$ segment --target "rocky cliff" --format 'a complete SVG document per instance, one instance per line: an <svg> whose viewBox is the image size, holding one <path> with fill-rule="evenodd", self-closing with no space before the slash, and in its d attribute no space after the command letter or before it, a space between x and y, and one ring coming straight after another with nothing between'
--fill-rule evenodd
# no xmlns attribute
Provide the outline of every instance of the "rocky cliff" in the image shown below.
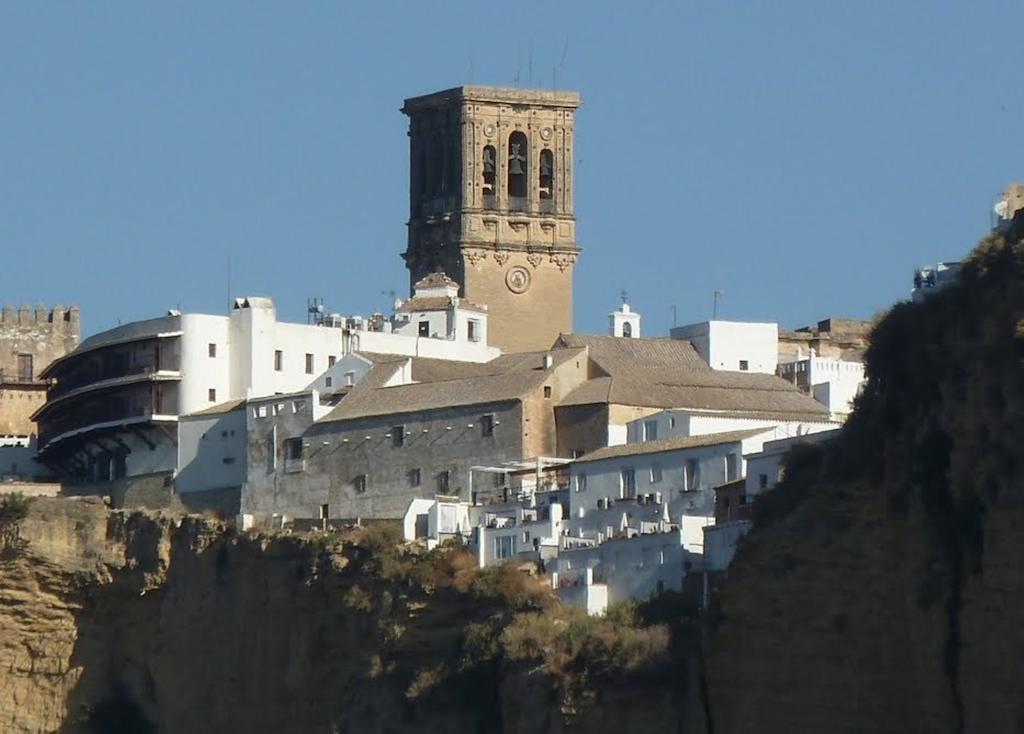
<svg viewBox="0 0 1024 734"><path fill-rule="evenodd" d="M1006 235L986 238L963 267L961 282L920 304L898 304L876 327L868 356L869 383L841 440L831 450L792 454L785 481L755 505L755 528L739 552L719 598L715 630L707 639L705 675L714 731L984 732L1024 730L1024 679L1019 676L1024 646L1019 620L1024 616L1024 535L1024 330L1024 247L1020 223Z"/></svg>
<svg viewBox="0 0 1024 734"><path fill-rule="evenodd" d="M354 532L336 538L240 535L201 518L111 511L98 499L36 499L20 529L24 547L0 557L0 731L7 732L465 732L660 731L665 720L679 720L675 677L631 681L628 674L603 687L598 673L575 693L555 679L533 646L561 643L526 626L514 637L520 652L499 660L493 649L519 609L524 622L536 623L553 601L542 583L521 579L518 571L482 574L458 551L431 554L394 552L386 533ZM578 656L564 659L559 680L578 679ZM566 617L569 627L582 620Z"/></svg>

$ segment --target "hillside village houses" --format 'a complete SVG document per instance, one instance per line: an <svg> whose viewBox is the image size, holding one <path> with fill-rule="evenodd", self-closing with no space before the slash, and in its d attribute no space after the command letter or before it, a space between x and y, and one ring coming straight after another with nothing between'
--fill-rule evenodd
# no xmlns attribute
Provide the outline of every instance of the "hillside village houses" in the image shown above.
<svg viewBox="0 0 1024 734"><path fill-rule="evenodd" d="M711 321L675 328L668 337L641 337L641 317L625 301L609 315L608 335L572 334L572 271L580 250L575 241L571 146L579 97L574 93L483 87L462 87L406 101L411 143L409 244L404 256L410 277L410 298L396 303L393 315L364 318L325 314L317 302L308 324L282 323L268 297L236 298L226 316L176 312L97 333L39 369L47 399L31 416L38 428L38 463L60 478L66 493L104 493L117 505L183 506L236 518L242 527L335 526L367 520L401 520L407 538L433 545L449 538L470 546L482 566L511 559L542 564L564 599L596 612L617 601L682 588L703 570L706 538L716 522L716 488L738 486L775 443L812 440L841 424L864 375L855 368L866 344L866 324L832 319L789 333L772 324ZM736 531L716 546L724 559L740 537Z"/></svg>

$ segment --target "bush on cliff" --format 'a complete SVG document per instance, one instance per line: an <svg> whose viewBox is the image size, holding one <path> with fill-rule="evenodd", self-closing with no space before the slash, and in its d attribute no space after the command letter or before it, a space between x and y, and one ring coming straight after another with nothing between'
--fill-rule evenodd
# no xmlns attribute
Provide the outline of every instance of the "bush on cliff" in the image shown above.
<svg viewBox="0 0 1024 734"><path fill-rule="evenodd" d="M26 497L19 493L11 493L0 498L0 544L5 551L15 550L20 547L20 534L21 524L28 515L31 499Z"/></svg>

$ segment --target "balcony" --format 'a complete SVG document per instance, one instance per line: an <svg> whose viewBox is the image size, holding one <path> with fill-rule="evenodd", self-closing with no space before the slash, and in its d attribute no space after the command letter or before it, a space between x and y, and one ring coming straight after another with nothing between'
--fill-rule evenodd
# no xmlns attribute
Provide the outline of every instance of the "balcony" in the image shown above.
<svg viewBox="0 0 1024 734"><path fill-rule="evenodd" d="M21 370L4 370L0 369L0 385L37 385L44 384L44 381L34 379L30 371L26 372Z"/></svg>

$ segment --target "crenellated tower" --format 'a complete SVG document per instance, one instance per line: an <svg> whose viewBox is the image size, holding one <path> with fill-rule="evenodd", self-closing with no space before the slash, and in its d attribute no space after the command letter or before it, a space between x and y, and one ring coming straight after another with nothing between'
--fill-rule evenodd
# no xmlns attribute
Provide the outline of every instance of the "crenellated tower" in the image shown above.
<svg viewBox="0 0 1024 734"><path fill-rule="evenodd" d="M410 213L407 250L403 255L410 275L410 286L431 272L444 271L461 285L465 298L489 306L489 341L507 352L548 349L560 333L572 331L572 270L580 250L576 242L573 203L573 137L575 110L581 105L577 92L466 86L406 100L402 110L410 119Z"/></svg>

